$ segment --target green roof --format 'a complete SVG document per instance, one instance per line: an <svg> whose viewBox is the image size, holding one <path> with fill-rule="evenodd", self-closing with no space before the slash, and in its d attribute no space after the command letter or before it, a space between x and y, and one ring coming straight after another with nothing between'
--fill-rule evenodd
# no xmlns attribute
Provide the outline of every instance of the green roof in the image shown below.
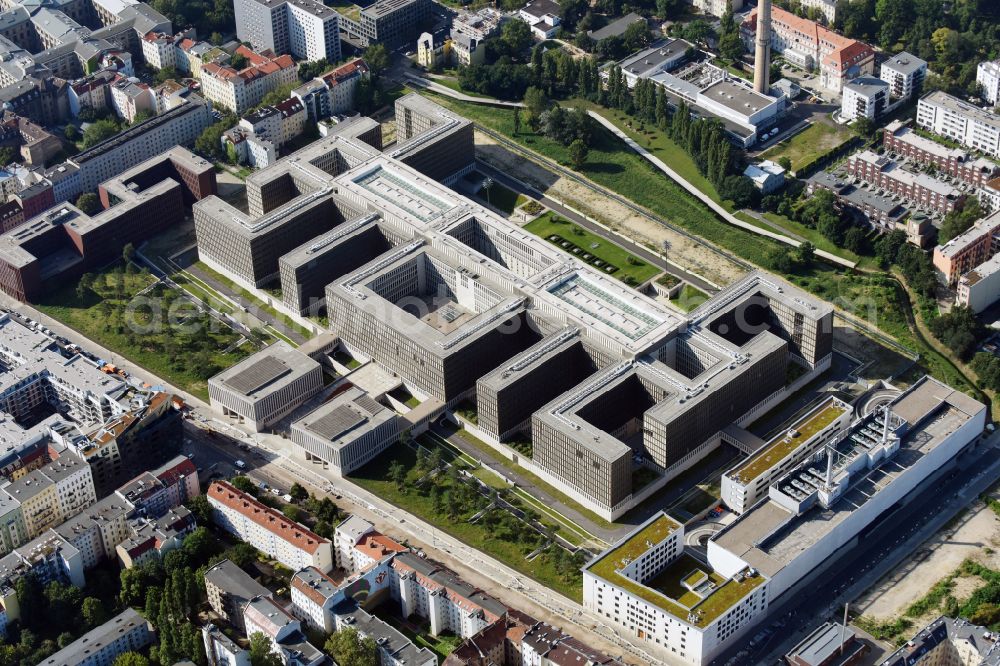
<svg viewBox="0 0 1000 666"><path fill-rule="evenodd" d="M697 627L705 627L766 580L759 573L744 580L727 580L714 571L706 572L702 564L689 555L683 554L674 560L651 580L649 585L642 584L620 574L619 570L649 550L648 542L654 545L659 544L681 526L664 514L629 537L619 545L608 550L602 557L586 568L589 572L634 595L661 608L682 621L689 622L688 617L693 611L699 618L691 624ZM712 580L718 587L703 599L697 594L684 588L681 583L690 580L700 580L703 576Z"/></svg>
<svg viewBox="0 0 1000 666"><path fill-rule="evenodd" d="M737 472L742 483L748 483L779 463L797 448L827 427L847 411L848 407L834 398L829 398L828 403L811 412L804 418L790 427L789 430L797 431L798 435L789 438L787 429L774 438L741 468Z"/></svg>

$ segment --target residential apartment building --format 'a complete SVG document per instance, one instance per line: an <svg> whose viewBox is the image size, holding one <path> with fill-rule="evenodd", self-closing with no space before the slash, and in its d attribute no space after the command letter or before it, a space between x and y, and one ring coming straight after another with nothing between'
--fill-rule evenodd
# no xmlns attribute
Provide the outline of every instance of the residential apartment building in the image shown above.
<svg viewBox="0 0 1000 666"><path fill-rule="evenodd" d="M280 147L299 136L304 130L308 117L304 106L299 99L292 97L276 105L262 107L240 119L239 127Z"/></svg>
<svg viewBox="0 0 1000 666"><path fill-rule="evenodd" d="M701 13L721 18L727 11L740 12L744 6L744 0L687 0L691 5ZM811 0L804 0L807 2Z"/></svg>
<svg viewBox="0 0 1000 666"><path fill-rule="evenodd" d="M888 232L897 229L907 216L908 210L892 198L854 185L851 179L847 179L822 170L807 180L807 193L811 195L820 188L831 191L836 197L841 210L851 211L861 216L879 231ZM918 240L915 244L923 247L923 242Z"/></svg>
<svg viewBox="0 0 1000 666"><path fill-rule="evenodd" d="M957 98L942 91L934 91L922 96L918 103L916 119L917 126L955 141L962 145L1000 158L1000 116Z"/></svg>
<svg viewBox="0 0 1000 666"><path fill-rule="evenodd" d="M96 502L96 494L90 467L80 460L66 456L37 470L32 471L1 489L20 504L28 539L34 539L50 528L60 524Z"/></svg>
<svg viewBox="0 0 1000 666"><path fill-rule="evenodd" d="M225 482L215 481L210 485L207 495L218 525L292 569L297 570L313 565L322 572L329 572L333 567L332 542L317 535L301 524L289 520L281 513L262 504L250 495L242 492Z"/></svg>
<svg viewBox="0 0 1000 666"><path fill-rule="evenodd" d="M290 592L293 614L315 630L330 633L336 629L336 624L334 608L340 597L339 581L313 567L307 567L295 573L291 579Z"/></svg>
<svg viewBox="0 0 1000 666"><path fill-rule="evenodd" d="M142 113L149 115L155 115L157 111L157 105L155 96L150 86L137 80L121 77L112 83L109 89L111 100L111 106L120 118L132 124L136 119L137 114Z"/></svg>
<svg viewBox="0 0 1000 666"><path fill-rule="evenodd" d="M238 38L251 44L254 50L261 52L267 50L277 54L290 54L300 60L314 61L325 57L330 63L341 60L340 31L340 16L334 10L315 0L235 0L234 7Z"/></svg>
<svg viewBox="0 0 1000 666"><path fill-rule="evenodd" d="M245 633L249 637L256 633L262 633L271 643L271 651L279 654L282 663L298 666L319 666L330 659L325 654L309 643L302 630L300 621L269 597L259 597L248 602L244 614Z"/></svg>
<svg viewBox="0 0 1000 666"><path fill-rule="evenodd" d="M306 110L310 121L316 121L327 117L349 113L355 109L356 92L358 84L369 76L368 66L362 58L356 58L320 76L292 91L292 95L302 103Z"/></svg>
<svg viewBox="0 0 1000 666"><path fill-rule="evenodd" d="M887 150L897 154L903 158L925 165L932 165L938 170L971 185L979 187L985 186L988 182L1000 176L1000 165L957 148L949 148L932 140L921 136L901 121L895 120L885 127L883 134L883 144Z"/></svg>
<svg viewBox="0 0 1000 666"><path fill-rule="evenodd" d="M239 72L230 66L211 63L202 65L201 72L202 94L213 103L239 114L259 104L266 94L275 89L292 84L297 80L297 72L294 61L287 55L273 56L258 54L241 45L235 53L245 56L250 64Z"/></svg>
<svg viewBox="0 0 1000 666"><path fill-rule="evenodd" d="M182 455L178 455L160 467L140 474L116 490L116 494L128 501L140 512L149 517L157 518L200 494L200 486L197 470L192 460Z"/></svg>
<svg viewBox="0 0 1000 666"><path fill-rule="evenodd" d="M167 68L177 68L177 43L182 39L187 38L187 34L182 33L175 36L163 33L151 32L143 36L141 43L143 57L146 63L157 70Z"/></svg>
<svg viewBox="0 0 1000 666"><path fill-rule="evenodd" d="M948 284L955 285L961 276L987 260L1000 250L1000 210L983 219L978 221L968 230L944 244L935 247L932 259L934 267Z"/></svg>
<svg viewBox="0 0 1000 666"><path fill-rule="evenodd" d="M141 652L150 644L154 642L155 637L147 621L133 608L128 608L120 614L88 632L72 643L39 664L39 666L108 666L114 663L117 657L125 652Z"/></svg>
<svg viewBox="0 0 1000 666"><path fill-rule="evenodd" d="M29 540L28 533L20 502L4 492L0 492L0 555L5 555Z"/></svg>
<svg viewBox="0 0 1000 666"><path fill-rule="evenodd" d="M201 79L201 68L206 64L227 65L231 60L231 55L221 48L204 41L196 41L187 37L176 43L175 55L176 67L179 72L189 75L196 79Z"/></svg>
<svg viewBox="0 0 1000 666"><path fill-rule="evenodd" d="M1000 60L985 61L978 64L976 81L981 88L984 100L994 106L1000 103Z"/></svg>
<svg viewBox="0 0 1000 666"><path fill-rule="evenodd" d="M872 76L864 76L853 80L843 86L841 110L841 117L849 121L865 118L874 122L885 111L888 101L890 87L888 83Z"/></svg>
<svg viewBox="0 0 1000 666"><path fill-rule="evenodd" d="M1000 299L1000 253L995 255L961 276L956 287L956 304L968 307L978 314Z"/></svg>
<svg viewBox="0 0 1000 666"><path fill-rule="evenodd" d="M955 187L924 173L907 170L897 162L869 150L865 150L851 157L846 164L847 173L903 198L910 206L943 215L949 213L965 199L966 195Z"/></svg>
<svg viewBox="0 0 1000 666"><path fill-rule="evenodd" d="M195 516L185 507L180 506L170 510L158 518L138 517L129 523L129 537L118 544L115 550L118 560L123 567L130 568L154 561L163 559L169 552L182 546L186 536L196 528Z"/></svg>
<svg viewBox="0 0 1000 666"><path fill-rule="evenodd" d="M788 11L775 6L771 10L771 39L774 52L781 53L786 60L804 69L819 71L819 85L838 94L847 82L860 76L874 74L875 56L874 51L868 44L847 38L813 21L799 17ZM741 37L752 53L756 30L757 8L753 8L741 25Z"/></svg>
<svg viewBox="0 0 1000 666"><path fill-rule="evenodd" d="M254 430L259 432L287 414L323 388L323 373L319 363L295 350L283 341L279 341L213 377L209 381L209 393L211 405L225 413L243 417Z"/></svg>
<svg viewBox="0 0 1000 666"><path fill-rule="evenodd" d="M907 52L902 52L881 63L879 78L889 84L889 97L894 100L899 99L908 99L921 91L927 72L927 62Z"/></svg>
<svg viewBox="0 0 1000 666"><path fill-rule="evenodd" d="M234 640L230 638L216 625L209 623L202 627L203 640L208 663L211 666L251 666L249 651L239 646Z"/></svg>
<svg viewBox="0 0 1000 666"><path fill-rule="evenodd" d="M231 561L227 559L212 566L205 571L204 578L208 603L215 613L241 631L245 631L244 620L244 612L248 603L253 599L263 597L272 597L271 592Z"/></svg>

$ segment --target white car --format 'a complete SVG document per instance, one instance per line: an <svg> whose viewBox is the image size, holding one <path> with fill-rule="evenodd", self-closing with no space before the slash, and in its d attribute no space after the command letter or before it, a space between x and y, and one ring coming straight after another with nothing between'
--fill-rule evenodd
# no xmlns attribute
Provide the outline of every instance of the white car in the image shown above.
<svg viewBox="0 0 1000 666"><path fill-rule="evenodd" d="M242 460L236 460L235 463L236 467L240 469L244 469L246 466L245 462Z"/></svg>

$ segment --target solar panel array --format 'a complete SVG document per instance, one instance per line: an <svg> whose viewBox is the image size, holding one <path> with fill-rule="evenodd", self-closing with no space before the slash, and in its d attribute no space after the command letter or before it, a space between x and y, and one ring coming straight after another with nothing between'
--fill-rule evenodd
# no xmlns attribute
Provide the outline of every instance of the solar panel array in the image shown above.
<svg viewBox="0 0 1000 666"><path fill-rule="evenodd" d="M331 411L307 426L308 428L329 441L334 441L343 434L366 422L367 418L360 415L345 405L341 405Z"/></svg>
<svg viewBox="0 0 1000 666"><path fill-rule="evenodd" d="M224 382L234 390L245 395L249 395L272 383L291 372L290 368L282 361L272 356L266 356L228 379Z"/></svg>

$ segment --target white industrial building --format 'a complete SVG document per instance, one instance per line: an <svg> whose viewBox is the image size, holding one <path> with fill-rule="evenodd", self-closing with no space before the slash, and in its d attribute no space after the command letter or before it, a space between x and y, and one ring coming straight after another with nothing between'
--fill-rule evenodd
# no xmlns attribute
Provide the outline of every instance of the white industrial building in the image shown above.
<svg viewBox="0 0 1000 666"><path fill-rule="evenodd" d="M584 605L644 642L646 649L700 666L711 661L732 642L744 638L765 615L769 605L782 594L803 588L843 546L850 546L859 533L934 474L943 469L982 432L986 422L986 406L932 378L926 376L886 406L859 419L770 483L766 496L708 541L707 565L684 552L684 526L662 513L653 517L620 542L597 557L584 568ZM776 458L767 464L781 464Z"/></svg>

